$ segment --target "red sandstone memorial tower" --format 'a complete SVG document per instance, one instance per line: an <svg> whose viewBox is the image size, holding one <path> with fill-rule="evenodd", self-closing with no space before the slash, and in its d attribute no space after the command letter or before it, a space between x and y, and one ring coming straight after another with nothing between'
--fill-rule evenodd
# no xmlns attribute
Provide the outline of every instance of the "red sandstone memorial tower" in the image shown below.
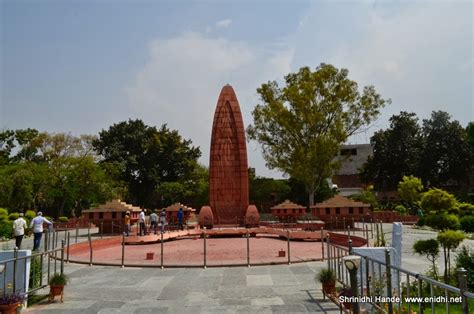
<svg viewBox="0 0 474 314"><path fill-rule="evenodd" d="M209 177L209 199L214 217L214 222L218 224L244 224L243 219L249 204L248 167L244 126L239 104L235 93L233 89L230 85L226 85L222 89L218 99L214 117L211 139Z"/></svg>

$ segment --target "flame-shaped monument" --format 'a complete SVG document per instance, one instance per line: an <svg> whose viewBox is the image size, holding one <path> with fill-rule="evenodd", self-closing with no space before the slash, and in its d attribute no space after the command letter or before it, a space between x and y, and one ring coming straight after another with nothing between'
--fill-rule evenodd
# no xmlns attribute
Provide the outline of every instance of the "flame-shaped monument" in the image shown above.
<svg viewBox="0 0 474 314"><path fill-rule="evenodd" d="M210 152L209 181L209 199L216 224L244 224L244 219L249 202L248 169L247 152L246 147L244 126L238 101L235 93L233 89L229 84L223 87L219 96L215 112L212 131Z"/></svg>

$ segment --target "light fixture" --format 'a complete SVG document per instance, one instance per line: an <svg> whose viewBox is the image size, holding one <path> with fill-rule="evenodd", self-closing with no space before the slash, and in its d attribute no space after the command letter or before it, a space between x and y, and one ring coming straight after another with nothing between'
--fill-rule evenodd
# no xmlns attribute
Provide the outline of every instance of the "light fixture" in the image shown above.
<svg viewBox="0 0 474 314"><path fill-rule="evenodd" d="M362 257L354 255L351 255L343 257L343 260L346 267L349 271L358 269L360 264L361 258Z"/></svg>

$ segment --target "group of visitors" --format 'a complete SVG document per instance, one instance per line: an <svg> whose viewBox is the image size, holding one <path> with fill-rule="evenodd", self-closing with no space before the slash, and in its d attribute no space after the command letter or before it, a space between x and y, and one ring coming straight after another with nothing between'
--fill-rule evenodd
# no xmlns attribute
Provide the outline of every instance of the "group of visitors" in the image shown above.
<svg viewBox="0 0 474 314"><path fill-rule="evenodd" d="M154 232L154 234L157 234L158 227L160 227L160 233L166 233L166 227L168 224L166 210L162 209L157 215L158 210L151 213L148 218L149 223L147 227L146 210L142 209L139 215L138 220L138 235L141 236ZM181 207L177 213L178 222L178 226L179 230L184 230L184 212ZM125 216L125 223L127 226L127 230L126 232L128 236L131 229L130 220L130 212L127 212ZM148 232L146 231L148 226Z"/></svg>
<svg viewBox="0 0 474 314"><path fill-rule="evenodd" d="M40 248L41 240L43 232L43 225L46 224L51 227L53 223L41 215L43 215L41 211L38 211L36 217L31 220L29 228L32 230L34 236L33 249L34 252ZM20 213L18 218L13 222L13 231L15 238L15 242L16 248L20 249L25 232L27 228L27 224L23 213Z"/></svg>

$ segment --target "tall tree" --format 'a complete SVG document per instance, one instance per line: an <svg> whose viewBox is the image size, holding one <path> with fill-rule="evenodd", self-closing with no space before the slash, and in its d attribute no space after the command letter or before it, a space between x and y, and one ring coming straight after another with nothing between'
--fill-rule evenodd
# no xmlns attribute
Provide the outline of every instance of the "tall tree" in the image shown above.
<svg viewBox="0 0 474 314"><path fill-rule="evenodd" d="M417 175L423 146L423 140L421 134L421 130L418 124L418 120L415 113L400 112L400 115L393 115L390 119L390 125L388 129L379 131L374 134L371 139L371 144L373 147L373 155L369 157L367 162L362 169L362 177L365 182L374 184L375 190L396 190L398 183L402 180L403 176L413 175Z"/></svg>
<svg viewBox="0 0 474 314"><path fill-rule="evenodd" d="M357 83L348 78L348 70L344 69L340 70L329 64L322 64L313 71L308 67L303 67L296 73L291 73L285 76L285 86L280 88L276 81L266 83L257 89L263 103L256 106L253 111L253 124L248 127L247 132L250 139L257 140L262 146L263 155L269 168L278 169L290 176L302 181L309 196L309 205L314 205L314 194L325 179L331 176L338 163L334 158L338 153L340 145L349 137L374 120L379 114L379 110L387 101L381 98L373 86L364 87L363 91L359 92Z"/></svg>
<svg viewBox="0 0 474 314"><path fill-rule="evenodd" d="M466 129L461 126L458 121L451 121L451 117L447 112L439 111L433 111L429 120L423 120L423 134L425 145L420 166L422 177L428 185L437 187L449 185L462 186L466 185L468 178L466 174L471 170L474 161L471 147Z"/></svg>
<svg viewBox="0 0 474 314"><path fill-rule="evenodd" d="M131 120L112 125L108 130L102 130L99 134L99 138L93 142L93 146L102 157L102 161L113 165L106 169L116 169L117 179L122 181L126 184L128 194L126 199L131 202L140 206L155 207L160 201L156 190L162 182L179 182L190 176L193 172L200 154L199 148L191 146L192 142L184 139L175 131L170 130L164 125L158 130L154 127L147 126L140 120Z"/></svg>

